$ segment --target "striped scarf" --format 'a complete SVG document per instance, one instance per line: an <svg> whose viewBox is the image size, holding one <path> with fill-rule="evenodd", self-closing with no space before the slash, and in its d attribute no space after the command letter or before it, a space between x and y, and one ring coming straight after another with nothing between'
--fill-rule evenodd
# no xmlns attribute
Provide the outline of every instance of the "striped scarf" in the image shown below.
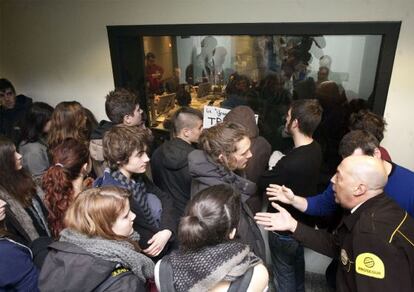
<svg viewBox="0 0 414 292"><path fill-rule="evenodd" d="M155 227L159 227L155 219L152 214L148 201L147 193L145 184L140 176L137 181L128 178L118 170L111 173L111 176L122 185L122 186L130 191L132 195L132 201L134 205L131 204L131 208L136 207L140 209L144 215L145 218L148 223Z"/></svg>

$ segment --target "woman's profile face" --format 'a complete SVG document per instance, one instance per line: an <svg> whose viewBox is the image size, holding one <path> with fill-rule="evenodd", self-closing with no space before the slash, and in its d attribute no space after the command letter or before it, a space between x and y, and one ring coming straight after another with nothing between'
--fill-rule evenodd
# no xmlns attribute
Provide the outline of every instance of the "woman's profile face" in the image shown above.
<svg viewBox="0 0 414 292"><path fill-rule="evenodd" d="M130 209L129 201L127 200L126 199L126 204L124 209L118 216L115 222L112 227L112 231L116 234L120 236L124 236L127 237L133 233L133 222L136 216Z"/></svg>
<svg viewBox="0 0 414 292"><path fill-rule="evenodd" d="M22 169L23 165L22 164L22 155L20 154L15 150L14 151L14 156L15 160L16 170L18 170Z"/></svg>

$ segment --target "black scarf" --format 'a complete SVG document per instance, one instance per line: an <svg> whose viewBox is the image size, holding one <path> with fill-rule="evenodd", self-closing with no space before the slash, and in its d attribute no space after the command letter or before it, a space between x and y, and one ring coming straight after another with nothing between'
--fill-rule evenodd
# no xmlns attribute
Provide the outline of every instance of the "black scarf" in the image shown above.
<svg viewBox="0 0 414 292"><path fill-rule="evenodd" d="M117 181L124 187L129 190L132 194L132 198L133 202L137 204L139 208L143 213L145 218L148 223L155 227L159 227L153 216L150 208L148 202L147 193L145 184L140 176L137 181L128 178L118 170L111 173L111 176Z"/></svg>
<svg viewBox="0 0 414 292"><path fill-rule="evenodd" d="M244 274L249 268L254 266L262 261L251 251L249 246L235 241L231 241L212 246L208 246L195 251L187 251L177 250L167 256L172 265L173 271L174 286L177 292L184 291L208 291L220 282L224 280L233 281Z"/></svg>

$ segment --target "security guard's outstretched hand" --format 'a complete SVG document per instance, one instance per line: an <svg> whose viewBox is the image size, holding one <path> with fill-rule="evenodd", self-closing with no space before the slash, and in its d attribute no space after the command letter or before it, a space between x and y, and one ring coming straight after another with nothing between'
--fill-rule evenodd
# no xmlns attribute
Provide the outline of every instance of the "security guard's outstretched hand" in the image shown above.
<svg viewBox="0 0 414 292"><path fill-rule="evenodd" d="M272 213L262 212L256 213L255 218L257 224L264 226L264 229L268 231L289 231L294 232L297 226L297 221L292 217L288 211L276 203L272 202L272 206L280 212L276 213Z"/></svg>

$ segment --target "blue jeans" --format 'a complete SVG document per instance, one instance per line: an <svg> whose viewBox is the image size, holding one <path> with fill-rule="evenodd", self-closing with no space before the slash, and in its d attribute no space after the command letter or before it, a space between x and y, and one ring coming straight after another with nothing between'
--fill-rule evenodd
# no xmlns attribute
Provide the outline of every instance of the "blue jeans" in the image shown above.
<svg viewBox="0 0 414 292"><path fill-rule="evenodd" d="M271 232L269 235L269 246L271 254L272 263L273 281L277 292L304 292L305 263L304 262L304 248L299 242L289 235L282 235Z"/></svg>

